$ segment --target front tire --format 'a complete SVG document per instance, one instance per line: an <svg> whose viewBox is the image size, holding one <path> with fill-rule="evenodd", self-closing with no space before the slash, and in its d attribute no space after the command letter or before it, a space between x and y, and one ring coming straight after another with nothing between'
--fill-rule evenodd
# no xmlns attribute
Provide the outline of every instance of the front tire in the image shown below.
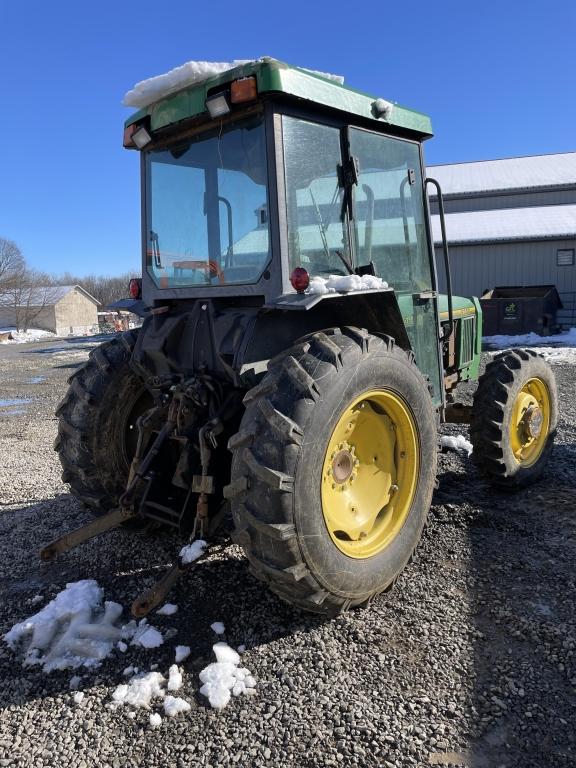
<svg viewBox="0 0 576 768"><path fill-rule="evenodd" d="M284 600L307 610L331 615L365 602L390 587L409 560L419 540L430 505L436 474L437 439L435 413L426 381L415 365L413 354L396 347L391 337L379 338L353 327L312 334L270 362L267 375L246 397L247 408L239 432L229 443L233 452L232 479L229 489L235 526L234 538L245 550L252 572Z"/></svg>
<svg viewBox="0 0 576 768"><path fill-rule="evenodd" d="M498 354L487 366L479 381L477 390L474 396L470 432L474 459L480 472L492 484L503 491L516 491L537 481L542 475L553 447L558 415L557 388L552 370L543 358L531 350L515 349Z"/></svg>
<svg viewBox="0 0 576 768"><path fill-rule="evenodd" d="M138 331L127 331L98 346L90 353L88 361L70 377L68 392L56 411L59 420L58 433L54 448L58 453L63 468L62 480L70 485L71 492L96 516L105 514L118 505L118 500L126 486L131 459L136 447L136 418L152 405L152 398L129 365L130 358L135 345Z"/></svg>

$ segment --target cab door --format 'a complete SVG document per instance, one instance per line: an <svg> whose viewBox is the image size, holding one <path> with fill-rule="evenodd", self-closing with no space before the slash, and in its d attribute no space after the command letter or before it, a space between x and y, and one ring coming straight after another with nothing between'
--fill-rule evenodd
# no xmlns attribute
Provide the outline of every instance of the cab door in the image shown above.
<svg viewBox="0 0 576 768"><path fill-rule="evenodd" d="M419 144L357 128L348 128L348 153L357 170L357 182L353 188L353 248L357 268L373 263L376 274L394 288L419 369L428 376L433 389L433 398L436 405L443 404L442 373L439 344L438 299L431 251L429 244Z"/></svg>

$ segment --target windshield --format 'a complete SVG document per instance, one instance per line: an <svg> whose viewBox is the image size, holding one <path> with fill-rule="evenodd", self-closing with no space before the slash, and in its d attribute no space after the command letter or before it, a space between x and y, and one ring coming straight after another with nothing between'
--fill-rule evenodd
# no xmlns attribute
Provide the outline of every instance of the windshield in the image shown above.
<svg viewBox="0 0 576 768"><path fill-rule="evenodd" d="M265 134L262 120L258 118L195 137L168 149L148 153L146 170L147 216L147 268L158 287L212 286L257 282L269 261L269 236Z"/></svg>

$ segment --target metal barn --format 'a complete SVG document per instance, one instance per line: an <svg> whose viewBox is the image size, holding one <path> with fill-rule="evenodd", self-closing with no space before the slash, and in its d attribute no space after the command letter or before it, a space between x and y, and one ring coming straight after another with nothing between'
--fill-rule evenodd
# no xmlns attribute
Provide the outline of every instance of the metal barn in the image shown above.
<svg viewBox="0 0 576 768"><path fill-rule="evenodd" d="M558 288L564 307L558 314L559 323L568 327L576 324L576 152L434 166L428 166L427 175L438 180L443 190L454 292L464 295L481 295L486 289L506 285L524 286L540 284L553 284ZM441 265L440 231L436 198L430 197L438 261ZM445 288L444 275L440 273L440 286Z"/></svg>

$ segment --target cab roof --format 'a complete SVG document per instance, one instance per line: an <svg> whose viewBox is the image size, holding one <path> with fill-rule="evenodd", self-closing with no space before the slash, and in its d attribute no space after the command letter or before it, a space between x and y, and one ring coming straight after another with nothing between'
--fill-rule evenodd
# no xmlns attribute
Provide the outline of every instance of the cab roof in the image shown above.
<svg viewBox="0 0 576 768"><path fill-rule="evenodd" d="M259 95L277 93L301 103L326 107L377 123L393 126L412 132L424 140L433 135L430 118L423 114L346 86L334 77L293 66L268 57L253 61L231 64L231 68L222 70L223 65L217 65L211 70L207 62L196 63L205 65L204 74L194 78L195 82L179 87L177 79L168 76L186 68L187 64L163 76L139 83L128 96L144 89L148 83L156 82L156 87L151 89L155 101L144 107L126 121L125 126L149 117L151 131L159 130L206 113L206 97L236 79L255 76ZM166 85L164 95L160 84L164 77Z"/></svg>

